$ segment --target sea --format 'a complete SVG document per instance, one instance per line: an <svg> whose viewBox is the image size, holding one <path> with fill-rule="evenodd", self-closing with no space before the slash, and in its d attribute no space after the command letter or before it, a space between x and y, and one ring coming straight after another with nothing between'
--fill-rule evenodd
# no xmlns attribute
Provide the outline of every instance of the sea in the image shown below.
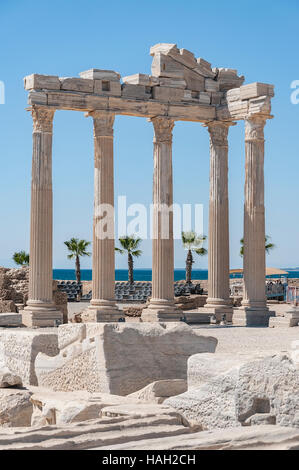
<svg viewBox="0 0 299 470"><path fill-rule="evenodd" d="M74 269L53 269L53 278L56 280L76 280L75 271ZM140 269L135 268L134 271L134 281L152 281L152 269ZM192 269L192 280L208 280L208 270L200 269ZM124 281L128 280L128 269L115 269L115 281ZM92 281L92 269L81 269L81 281ZM185 269L181 268L182 269L174 269L174 281L185 280ZM284 269L289 273L287 278L299 278L299 270L292 270ZM230 277L233 278L239 278L243 276L240 274L231 274ZM273 277L276 278L279 276L266 276L269 278Z"/></svg>

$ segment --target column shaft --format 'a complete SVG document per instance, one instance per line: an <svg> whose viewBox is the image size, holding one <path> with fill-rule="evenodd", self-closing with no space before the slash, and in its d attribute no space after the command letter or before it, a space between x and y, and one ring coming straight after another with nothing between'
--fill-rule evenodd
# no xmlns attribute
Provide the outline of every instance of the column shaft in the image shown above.
<svg viewBox="0 0 299 470"><path fill-rule="evenodd" d="M231 124L222 122L214 122L208 125L210 137L210 188L209 211L209 238L208 261L208 296L207 303L205 307L215 314L217 322L221 321L221 317L225 315L227 321L231 321L233 309L229 297L229 216L228 193L228 129Z"/></svg>
<svg viewBox="0 0 299 470"><path fill-rule="evenodd" d="M115 244L114 221L114 175L113 152L113 126L115 117L114 114L107 112L94 112L89 114L93 117L94 129L94 207L93 230L93 254L92 277L92 299L88 311L89 318L98 322L104 322L117 321L124 316L117 307L115 303L115 252L114 248Z"/></svg>
<svg viewBox="0 0 299 470"><path fill-rule="evenodd" d="M174 126L174 121L167 118L156 117L151 120L153 124L155 133L154 142L154 166L153 189L153 208L152 279L152 298L148 307L143 310L142 317L143 321L177 321L182 317L182 312L174 306L174 253L173 230L173 187L172 164L172 130Z"/></svg>
<svg viewBox="0 0 299 470"><path fill-rule="evenodd" d="M264 197L264 127L267 120L263 117L256 116L245 120L245 186L244 209L244 292L243 304L246 312L247 325L268 325L269 319L269 312L266 304L265 283L265 220Z"/></svg>
<svg viewBox="0 0 299 470"><path fill-rule="evenodd" d="M32 182L31 185L31 220L30 253L29 298L27 305L23 313L23 323L29 326L52 326L56 323L62 322L62 313L56 310L52 300L52 256L53 206L52 181L52 137L53 119L55 110L39 107L33 107L32 114L34 127L33 132Z"/></svg>

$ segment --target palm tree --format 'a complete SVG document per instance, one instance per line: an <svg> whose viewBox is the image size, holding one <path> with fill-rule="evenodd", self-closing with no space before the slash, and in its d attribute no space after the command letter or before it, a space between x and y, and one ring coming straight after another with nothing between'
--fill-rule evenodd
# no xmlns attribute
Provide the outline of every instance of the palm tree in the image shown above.
<svg viewBox="0 0 299 470"><path fill-rule="evenodd" d="M80 240L76 238L72 238L68 241L63 242L67 247L71 254L67 255L68 259L74 259L75 257L76 263L76 277L77 283L81 283L81 279L80 258L82 256L89 256L92 254L89 252L87 252L87 248L90 244L91 243L85 240Z"/></svg>
<svg viewBox="0 0 299 470"><path fill-rule="evenodd" d="M184 248L189 251L187 252L186 265L186 283L191 284L192 269L192 265L194 262L193 255L192 253L194 252L200 256L203 256L207 254L207 249L203 248L203 244L207 237L203 235L199 236L193 230L188 232L182 232L182 240Z"/></svg>
<svg viewBox="0 0 299 470"><path fill-rule="evenodd" d="M19 252L15 252L13 255L13 260L17 265L24 266L28 266L29 264L29 254L23 250Z"/></svg>
<svg viewBox="0 0 299 470"><path fill-rule="evenodd" d="M271 237L267 235L265 237L265 248L266 254L269 254L270 251L275 248L275 244L271 243L270 241ZM240 241L241 245L240 252L240 256L243 257L244 253L244 239L243 237Z"/></svg>
<svg viewBox="0 0 299 470"><path fill-rule="evenodd" d="M129 284L134 284L133 269L134 262L133 258L136 257L140 257L142 253L142 252L139 248L140 242L141 244L141 240L140 238L136 238L134 237L136 236L132 235L131 236L127 236L121 237L119 239L120 244L122 248L115 248L115 251L120 252L118 253L123 254L127 253L128 257L128 280Z"/></svg>

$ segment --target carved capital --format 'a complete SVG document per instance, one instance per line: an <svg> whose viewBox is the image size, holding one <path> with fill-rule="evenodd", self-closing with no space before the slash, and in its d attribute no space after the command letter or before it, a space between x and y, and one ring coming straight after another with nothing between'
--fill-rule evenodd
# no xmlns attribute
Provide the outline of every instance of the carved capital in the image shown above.
<svg viewBox="0 0 299 470"><path fill-rule="evenodd" d="M221 122L213 121L213 122L206 124L205 127L207 127L210 135L210 144L214 146L217 146L228 147L228 131L230 126L235 124L236 123Z"/></svg>
<svg viewBox="0 0 299 470"><path fill-rule="evenodd" d="M55 111L56 110L51 108L38 106L35 106L31 108L31 112L33 120L33 131L36 132L52 133L53 129L53 120Z"/></svg>
<svg viewBox="0 0 299 470"><path fill-rule="evenodd" d="M163 117L154 117L156 118L151 118L152 123L153 123L155 135L154 138L154 142L172 142L172 131L174 127L174 121L171 119Z"/></svg>
<svg viewBox="0 0 299 470"><path fill-rule="evenodd" d="M264 127L266 123L266 117L258 116L254 116L250 117L245 118L245 141L257 141L264 142Z"/></svg>
<svg viewBox="0 0 299 470"><path fill-rule="evenodd" d="M115 114L112 113L107 111L94 111L87 114L93 118L94 130L94 137L98 137L102 136L109 137L113 137L113 129L115 117Z"/></svg>

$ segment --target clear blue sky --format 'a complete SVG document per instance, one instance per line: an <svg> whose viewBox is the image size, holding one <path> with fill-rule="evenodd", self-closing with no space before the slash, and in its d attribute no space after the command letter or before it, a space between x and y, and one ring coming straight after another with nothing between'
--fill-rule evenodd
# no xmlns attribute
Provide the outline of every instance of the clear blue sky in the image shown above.
<svg viewBox="0 0 299 470"><path fill-rule="evenodd" d="M150 73L151 60L149 49L151 45L161 42L176 43L215 65L235 68L246 77L246 83L257 81L275 84L275 94L272 113L276 116L266 127L266 230L277 247L267 259L268 266L299 266L298 245L299 228L298 213L298 187L299 161L298 154L299 106L290 103L290 85L293 80L299 80L298 37L299 0L228 1L174 0L128 1L74 0L0 0L0 79L6 85L6 104L0 106L0 222L0 265L12 265L11 256L14 250L29 249L30 180L32 144L31 138L32 120L26 110L26 94L23 88L23 77L32 73L50 74L62 76L77 76L80 71L97 68L117 70L123 76L135 73ZM93 157L92 122L80 112L56 112L55 120L53 150L54 213L54 268L74 267L67 259L63 241L74 235L91 240L93 191ZM145 119L129 117L117 117L115 125L115 195L126 195L129 203L136 202L150 204L152 195L152 126ZM204 232L208 233L209 155L208 132L197 123L177 123L174 132L173 158L174 164L174 200L178 203L204 203ZM243 260L238 255L243 226L244 146L244 125L240 123L230 130L229 169L231 267L240 267ZM150 242L144 242L144 256L136 262L136 267L151 267L151 251ZM176 242L175 267L184 267L185 253ZM126 267L126 260L117 255L117 267ZM207 267L206 257L196 263L195 267ZM84 267L90 267L90 258L82 262Z"/></svg>

